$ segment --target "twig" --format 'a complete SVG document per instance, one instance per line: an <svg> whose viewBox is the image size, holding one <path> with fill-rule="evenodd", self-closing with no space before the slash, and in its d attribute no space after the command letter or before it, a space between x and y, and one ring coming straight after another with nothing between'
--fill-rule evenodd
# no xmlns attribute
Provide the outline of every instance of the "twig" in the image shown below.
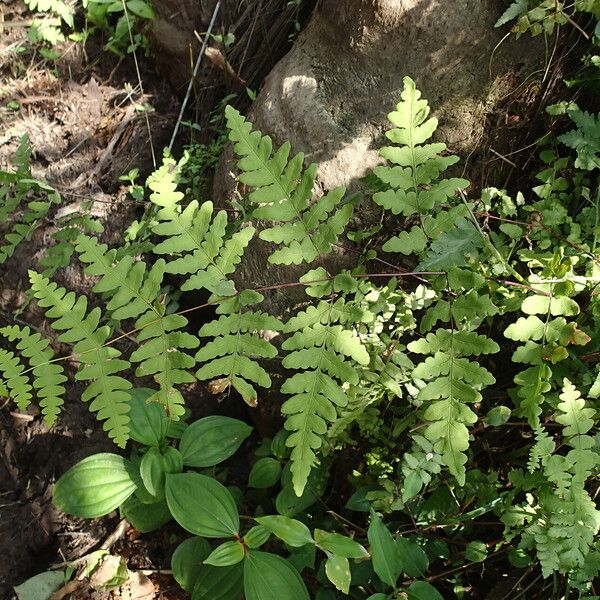
<svg viewBox="0 0 600 600"><path fill-rule="evenodd" d="M189 83L176 123L168 148L170 153L171 152L188 102L193 88L194 81L197 76L205 51L221 5L221 0L219 0L214 9L206 34L191 77Z"/></svg>

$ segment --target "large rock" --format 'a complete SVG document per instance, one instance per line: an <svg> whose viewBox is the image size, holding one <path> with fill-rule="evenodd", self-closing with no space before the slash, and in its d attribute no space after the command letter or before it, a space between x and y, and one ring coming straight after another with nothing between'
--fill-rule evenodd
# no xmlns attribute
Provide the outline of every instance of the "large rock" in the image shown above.
<svg viewBox="0 0 600 600"><path fill-rule="evenodd" d="M278 144L288 139L295 151L305 151L308 160L319 164L319 183L325 190L340 185L351 185L379 162L377 149L383 142L383 131L387 128L386 115L398 101L403 75L411 76L430 103L441 124L436 136L455 152L465 155L479 148L485 137L484 124L499 98L505 95L543 59L543 47L533 42L529 36L518 41L512 37L495 49L506 32L495 29L493 25L507 4L501 0L323 0L312 19L291 50L272 70L249 115L259 129L270 134Z"/></svg>

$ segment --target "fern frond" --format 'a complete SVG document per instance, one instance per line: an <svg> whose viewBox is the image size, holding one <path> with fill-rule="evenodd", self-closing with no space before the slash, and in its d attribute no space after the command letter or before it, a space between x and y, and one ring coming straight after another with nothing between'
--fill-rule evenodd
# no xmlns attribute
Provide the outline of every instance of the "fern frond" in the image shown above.
<svg viewBox="0 0 600 600"><path fill-rule="evenodd" d="M20 351L21 355L27 358L33 370L33 383L46 424L50 427L55 423L64 402L63 397L65 390L63 385L67 380L61 365L53 361L54 353L50 346L50 342L38 333L32 333L29 327L22 328L15 325L0 329L0 334L6 337L11 342L19 340L16 347Z"/></svg>
<svg viewBox="0 0 600 600"><path fill-rule="evenodd" d="M75 379L91 382L82 394L82 400L86 402L91 401L90 410L98 413L98 419L104 421L104 428L119 446L124 447L127 441L129 432L129 395L127 391L132 387L130 382L117 374L129 368L129 362L119 358L121 354L116 348L105 345L111 333L109 326L99 326L102 311L97 307L87 312L87 300L85 296L77 296L72 292L68 292L35 271L29 272L32 289L40 307L45 308L47 318L52 319L52 328L60 332L59 341L72 344L74 353L81 363Z"/></svg>
<svg viewBox="0 0 600 600"><path fill-rule="evenodd" d="M341 304L335 303L322 302L289 320L284 331L294 334L283 343L282 348L291 352L283 360L283 367L299 371L283 383L281 391L292 396L282 405L282 414L286 415L285 428L291 432L286 443L291 449L291 468L294 490L299 497L302 493L316 459L315 451L320 448L329 423L334 422L338 415L337 409L348 405L348 397L343 387L344 383L357 384L359 380L357 366L369 364L369 355L357 333L351 327L356 321L348 318L348 312L338 310L349 306L345 303ZM358 310L353 316L360 316Z"/></svg>
<svg viewBox="0 0 600 600"><path fill-rule="evenodd" d="M1 382L9 397L15 401L20 410L25 410L29 405L32 398L31 392L32 388L26 375L23 374L25 367L14 353L0 348L0 373L2 376Z"/></svg>
<svg viewBox="0 0 600 600"><path fill-rule="evenodd" d="M301 152L289 159L290 145L286 143L273 153L271 137L262 135L259 131L252 131L252 124L230 105L226 108L227 126L230 131L229 137L234 143L234 150L239 157L238 166L241 172L239 180L246 185L255 188L248 197L257 206L253 212L253 217L264 220L278 222L275 226L262 230L259 235L261 239L283 246L272 253L267 260L275 264L294 264L311 263L321 255L328 254L344 230L353 213L353 206L349 203L341 204L346 188L338 187L312 203L312 198L317 169L314 164L303 170L304 156Z"/></svg>
<svg viewBox="0 0 600 600"><path fill-rule="evenodd" d="M552 487L540 495L540 517L526 530L534 539L543 574L547 577L555 571L562 573L576 572L584 568L586 559L594 543L594 539L600 528L600 512L584 487L586 482L600 461L594 438L589 433L594 428L596 411L587 407L580 393L570 381L565 379L557 408L560 412L555 420L563 426L563 437L571 448L565 456L552 453L557 445L544 434L540 439L546 439L541 463L545 477Z"/></svg>
<svg viewBox="0 0 600 600"><path fill-rule="evenodd" d="M283 327L282 323L274 317L265 313L244 309L259 303L264 299L262 295L252 290L245 290L238 295L221 302L216 311L221 317L204 325L199 332L200 337L215 337L213 341L209 342L196 353L195 360L205 364L195 373L198 379L211 380L210 389L215 393L221 392L231 386L241 395L245 402L251 406L257 406L258 396L253 384L266 388L271 387L271 378L255 359L260 358L274 358L277 354L276 348L259 334L261 330L280 331Z"/></svg>
<svg viewBox="0 0 600 600"><path fill-rule="evenodd" d="M61 203L61 197L52 187L45 183L31 178L29 167L31 152L28 136L23 136L18 149L13 156L17 168L15 172L0 171L0 223L8 222L13 217L16 221L5 235L0 247L0 264L5 263L13 254L18 245L24 241L29 240L42 220L47 214L53 204ZM23 209L19 208L28 197L31 191L36 192L36 197L28 202ZM46 198L41 200L40 195Z"/></svg>
<svg viewBox="0 0 600 600"><path fill-rule="evenodd" d="M441 455L443 462L461 485L464 485L465 475L466 451L469 445L469 434L467 426L476 422L477 416L467 405L481 401L480 390L495 382L495 378L484 367L464 357L475 355L498 352L500 347L492 340L470 331L439 330L434 334L428 334L426 338L408 344L408 350L417 353L431 355L414 369L413 377L427 382L418 395L418 399L425 404L423 418L429 423L424 433L425 438L432 442L434 450Z"/></svg>
<svg viewBox="0 0 600 600"><path fill-rule="evenodd" d="M226 211L218 211L213 220L213 204L209 200L200 205L194 200L184 209L180 204L183 194L177 190L176 169L172 160L166 159L163 165L153 174L148 183L153 192L149 198L159 209L156 214L157 224L152 227L152 231L165 239L153 248L154 253L161 255L182 255L166 264L166 272L191 276L180 287L185 291L204 288L218 295L225 296L235 294L235 286L226 277L234 272L241 259L244 251L256 230L251 226L245 227L230 236L226 236L227 216Z"/></svg>
<svg viewBox="0 0 600 600"><path fill-rule="evenodd" d="M62 18L64 22L72 28L74 25L73 18L74 12L73 7L68 4L63 0L25 0L25 3L30 10L42 13L48 13L52 16L54 14Z"/></svg>
<svg viewBox="0 0 600 600"><path fill-rule="evenodd" d="M160 258L147 273L145 262L136 262L129 254L118 259L116 249L110 250L96 239L82 234L77 239L76 249L80 254L80 260L89 265L84 269L87 274L100 277L93 290L111 296L107 306L113 320L136 319L135 327L139 332L136 337L142 346L131 354L130 361L141 364L136 369L136 376L153 376L161 388L148 400L161 403L171 418L176 419L184 413L184 400L176 385L196 381L187 370L195 365L195 360L181 349L197 348L199 341L195 336L180 330L188 324L187 319L183 315L168 314L160 298L161 287L166 263Z"/></svg>
<svg viewBox="0 0 600 600"><path fill-rule="evenodd" d="M425 143L433 136L438 124L436 117L429 117L430 108L426 100L422 99L412 79L405 76L401 100L387 117L395 127L385 133L388 139L396 145L381 148L380 155L396 166L377 166L373 173L390 188L373 194L373 201L396 215L400 214L406 217L418 216L421 224L392 238L383 245L383 251L407 254L420 253L426 248L428 238L437 238L424 228L424 219L435 208L437 213L442 212L439 207L459 190L468 186L469 182L462 178L438 179L441 173L459 160L457 156L440 156L447 149L444 143ZM433 253L442 255L436 248ZM445 231L454 226L453 221Z"/></svg>

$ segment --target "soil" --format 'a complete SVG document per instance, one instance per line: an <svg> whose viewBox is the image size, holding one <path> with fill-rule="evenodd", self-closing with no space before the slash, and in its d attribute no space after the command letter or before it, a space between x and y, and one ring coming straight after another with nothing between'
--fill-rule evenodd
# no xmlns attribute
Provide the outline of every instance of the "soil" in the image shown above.
<svg viewBox="0 0 600 600"><path fill-rule="evenodd" d="M18 25L28 19L23 2L9 1L0 6L0 169L10 168L12 155L22 135L28 133L33 150L32 175L45 180L62 194L62 212L76 211L83 201L93 200L93 212L104 224L103 242L119 244L124 228L141 210L129 197L119 177L137 166L143 179L153 169L153 151L158 161L168 142L179 110L179 101L162 78L153 71L152 62L140 56L142 94L132 57L121 60L102 49L102 42L94 39L85 45L68 41L54 47L60 58L49 62L27 43L26 28ZM92 551L117 527L119 520L116 512L101 520L81 520L65 516L52 505L52 487L57 478L81 458L100 451L114 451L114 447L80 399L81 389L75 384L68 387L64 409L57 425L49 430L43 423L35 406L22 413L12 403L0 397L0 599L14 598L12 587L55 564L74 560ZM47 332L47 325L32 304L15 318L15 311L25 303L28 286L27 269L34 265L55 229L52 212L30 241L21 245L10 260L0 267L0 327L16 321ZM127 557L129 568L153 571L150 577L162 599L184 598L174 579L159 572L169 566L171 553L181 535L167 527L158 534L139 538L131 529L115 544L115 551ZM89 292L90 282L72 265L56 274L58 283L79 293ZM106 592L96 596L86 589L79 598L108 597ZM203 390L189 390L200 402L204 394ZM137 107L151 104L150 112L138 112ZM2 22L15 25L2 30Z"/></svg>

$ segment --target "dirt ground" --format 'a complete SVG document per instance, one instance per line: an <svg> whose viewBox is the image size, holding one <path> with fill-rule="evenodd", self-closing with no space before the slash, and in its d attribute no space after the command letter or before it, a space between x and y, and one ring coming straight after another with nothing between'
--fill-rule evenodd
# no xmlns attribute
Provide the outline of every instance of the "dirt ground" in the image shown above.
<svg viewBox="0 0 600 600"><path fill-rule="evenodd" d="M156 75L149 61L140 60L143 84L143 95L131 57L121 61L104 51L98 41L85 46L67 41L56 48L60 56L55 62L45 60L26 43L26 29L19 26L0 30L0 169L10 168L10 158L23 134L29 134L33 151L32 175L44 179L59 191L63 199L60 210L76 210L82 201L94 200L94 212L105 225L104 242L119 243L124 226L140 211L119 184L118 177L136 166L144 176L153 169L151 142L158 161L168 141L179 109L179 101L161 77ZM81 390L71 384L59 423L49 431L34 406L23 414L10 402L0 398L0 599L13 598L12 586L52 565L79 558L94 549L118 526L118 514L94 521L69 518L54 508L51 501L53 483L71 465L91 453L115 449L79 397ZM138 539L131 529L114 545L117 552L127 557L130 569L146 569L164 599L182 597L171 577L160 575L160 569L169 568L169 556L178 539L175 533L167 528L159 534ZM52 213L47 222L0 269L0 325L12 324L15 311L24 301L28 286L27 271L36 262L54 230ZM77 268L69 266L57 275L58 282L80 293L90 288ZM7 2L1 7L5 24L25 21L22 2ZM44 330L47 325L32 305L18 317L19 321ZM137 112L134 105L147 103L153 107L149 113Z"/></svg>

